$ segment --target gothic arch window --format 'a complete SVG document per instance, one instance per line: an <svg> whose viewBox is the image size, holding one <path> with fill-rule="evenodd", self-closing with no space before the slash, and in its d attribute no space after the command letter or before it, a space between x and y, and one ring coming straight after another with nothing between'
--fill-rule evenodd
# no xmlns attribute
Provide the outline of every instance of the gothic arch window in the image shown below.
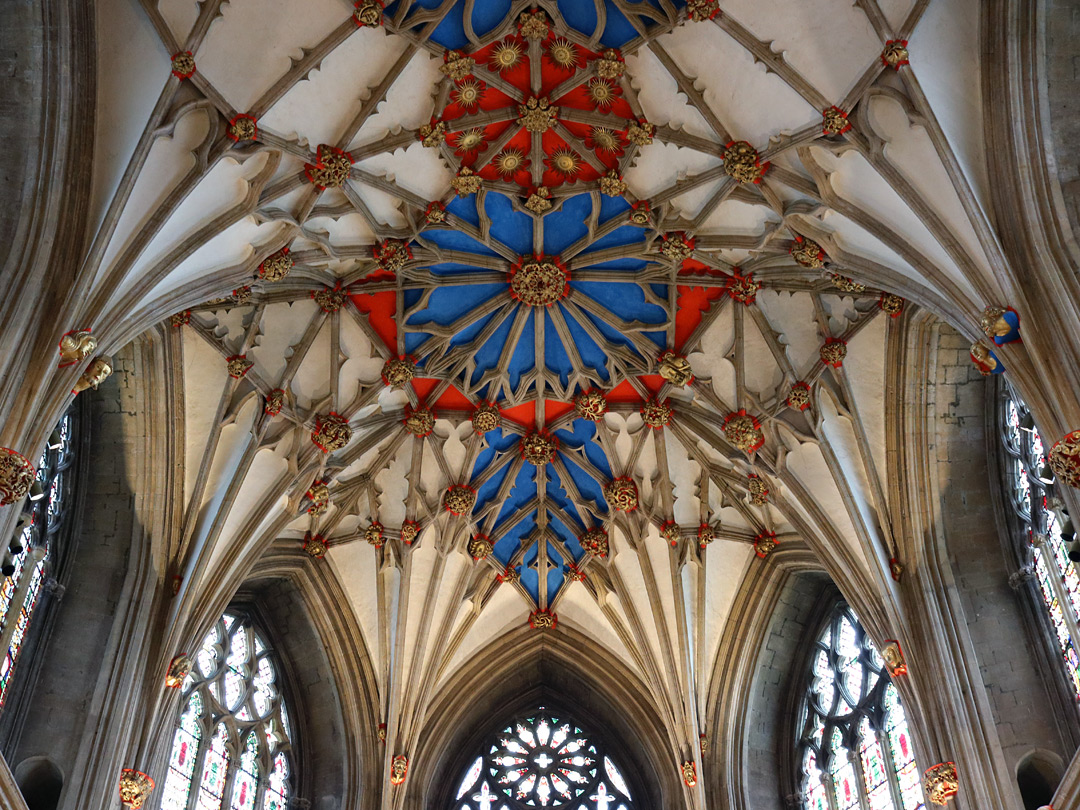
<svg viewBox="0 0 1080 810"><path fill-rule="evenodd" d="M4 559L6 577L0 587L0 648L4 653L0 666L0 707L6 703L16 665L23 650L31 620L56 560L60 533L74 507L73 482L75 459L76 419L74 406L59 421L37 461L37 476L13 540Z"/></svg>
<svg viewBox="0 0 1080 810"><path fill-rule="evenodd" d="M900 698L884 667L884 662L849 607L841 602L834 608L812 648L799 727L798 755L803 803L805 810L924 810L925 804L907 722Z"/></svg>
<svg viewBox="0 0 1080 810"><path fill-rule="evenodd" d="M518 716L505 724L487 740L459 783L451 810L524 810L565 807L569 810L636 810L627 781L599 738L583 730L575 720L563 713L539 707L535 711Z"/></svg>
<svg viewBox="0 0 1080 810"><path fill-rule="evenodd" d="M195 657L194 670L182 686L182 709L174 736L161 801L161 810L286 810L291 788L290 723L269 647L247 617L230 611L224 614L207 636Z"/></svg>
<svg viewBox="0 0 1080 810"><path fill-rule="evenodd" d="M1080 579L1061 534L1064 516L1059 503L1053 496L1054 477L1047 462L1046 450L1028 407L1005 385L1001 385L999 418L1005 457L1003 471L1005 477L1006 507L1018 520L1023 544L1030 548L1031 564L1045 613L1049 618L1058 652L1075 697L1080 699L1080 659L1076 645L1080 635L1077 619L1080 614Z"/></svg>

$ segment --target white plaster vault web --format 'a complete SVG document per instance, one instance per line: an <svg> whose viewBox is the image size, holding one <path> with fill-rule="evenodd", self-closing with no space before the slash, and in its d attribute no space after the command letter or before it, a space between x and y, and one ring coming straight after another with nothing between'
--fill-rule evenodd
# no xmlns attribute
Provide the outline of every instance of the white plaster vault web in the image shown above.
<svg viewBox="0 0 1080 810"><path fill-rule="evenodd" d="M525 205L546 175L539 145L523 177L484 179L480 193L459 198L451 186L463 159L461 131L516 119L516 110L469 112L430 148L420 141L454 102L440 37L460 22L464 1L389 3L376 27L359 25L344 0L106 0L99 4L99 106L93 210L99 229L88 256L117 335L127 339L176 312L183 360L185 516L177 547L187 595L213 574L245 568L276 538L325 537L326 559L348 593L374 665L391 737L406 747L434 692L477 650L546 611L607 647L650 687L682 748L697 739L714 658L735 592L755 557L755 538L800 539L852 576L881 578L892 553L884 466L886 342L895 322L882 306L981 310L980 290L998 253L981 212L985 193L973 0L813 0L724 0L712 20L691 21L682 2L599 2L615 34L577 22L588 3L541 2L553 28L589 57L560 77L560 92L588 86L607 47L619 46L622 75L610 81L634 117L655 127L651 143L630 143L630 117L599 109L564 112L566 122L613 128L620 140L613 171L627 186L621 195L604 194L596 174L550 186L552 212L540 217ZM543 252L575 218L581 234L559 248L573 288L543 319L510 297L507 272L520 255ZM532 3L469 3L460 49L471 54L518 33L518 18ZM349 179L322 192L304 172L322 144L350 153ZM759 183L738 183L725 171L725 147L746 140L769 165ZM309 437L331 410L347 418L352 435L343 448L324 454ZM744 452L723 429L728 416L742 409L761 425L763 446ZM560 440L552 463L533 466L519 456L520 439L540 429ZM578 417L571 401L584 390L621 391L597 423ZM497 287L436 327L418 316L453 306L446 289L468 290ZM617 512L597 493L617 476L633 480L639 508ZM396 389L384 382L385 362L408 354L420 364L414 381ZM475 510L454 516L441 502L451 484L480 490ZM694 380L682 386L660 376L665 347L688 359ZM476 432L472 412L489 398L504 410L499 430ZM294 266L282 281L259 279L259 267L286 247ZM603 368L569 352L587 331L610 361ZM478 63L474 77L522 102L511 79ZM576 536L593 526L609 533L605 557L584 552ZM829 265L815 268L794 260L799 239L818 242ZM881 60L886 41L907 40L911 64L892 69ZM674 413L660 430L642 422L645 399L668 404ZM409 432L406 417L434 404L434 424L425 437ZM189 79L170 76L170 55L190 50L197 70ZM228 127L242 113L257 119L257 138L233 140ZM598 151L564 133L582 163L608 171ZM823 110L846 111L851 130L824 135ZM663 251L681 235L694 240L691 264ZM548 59L541 40L520 40L531 66ZM497 552L474 561L468 543L483 533ZM847 348L841 364L827 364L819 352L829 342ZM312 485L327 483L329 504L313 515ZM227 374L226 359L243 355L252 366L238 378ZM810 392L806 411L788 404L796 382ZM396 241L410 245L398 266L385 254ZM504 323L491 359L477 350ZM279 415L266 413L273 391L285 391ZM408 520L421 527L411 544L400 533ZM530 67L523 79L538 89L542 70ZM432 221L432 201L445 207L446 222ZM756 298L737 286L752 274ZM715 539L699 543L703 523Z"/></svg>

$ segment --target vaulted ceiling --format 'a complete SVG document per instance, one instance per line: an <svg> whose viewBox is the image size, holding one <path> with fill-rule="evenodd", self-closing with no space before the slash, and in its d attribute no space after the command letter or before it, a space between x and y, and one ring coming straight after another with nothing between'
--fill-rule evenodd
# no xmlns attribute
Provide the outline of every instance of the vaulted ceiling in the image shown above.
<svg viewBox="0 0 1080 810"><path fill-rule="evenodd" d="M182 347L184 516L178 554L187 592L251 563L250 553L283 536L320 554L340 579L364 634L391 734L407 746L434 692L472 655L508 629L554 622L580 629L619 657L651 688L677 749L698 738L716 649L747 566L766 564L772 544L802 539L848 576L879 583L894 552L884 463L887 342L901 315L917 305L958 320L981 311L999 253L988 224L973 0L785 0L544 2L452 0L377 2L246 0L106 0L99 5L99 105L93 209L99 228L87 260L98 276L95 293L118 344L166 317Z"/></svg>

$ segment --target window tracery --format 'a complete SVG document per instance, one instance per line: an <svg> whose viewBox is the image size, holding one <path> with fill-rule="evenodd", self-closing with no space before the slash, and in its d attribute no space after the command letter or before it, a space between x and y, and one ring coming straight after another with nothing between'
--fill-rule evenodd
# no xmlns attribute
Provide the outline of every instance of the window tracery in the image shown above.
<svg viewBox="0 0 1080 810"><path fill-rule="evenodd" d="M290 794L290 725L269 647L247 618L227 611L208 634L195 657L195 666L183 685L182 711L174 735L160 808L166 810L285 810Z"/></svg>
<svg viewBox="0 0 1080 810"><path fill-rule="evenodd" d="M1044 609L1050 621L1065 673L1076 698L1080 700L1080 657L1076 647L1080 632L1077 622L1080 615L1080 578L1062 537L1063 519L1059 503L1053 497L1054 476L1047 462L1046 449L1029 410L1007 385L1001 385L999 418L1005 458L1003 466L1008 506L1020 522L1023 542L1031 551L1031 565Z"/></svg>
<svg viewBox="0 0 1080 810"><path fill-rule="evenodd" d="M22 549L13 555L14 571L0 584L0 649L5 651L0 666L0 708L6 703L16 664L23 650L30 624L55 558L58 534L74 504L72 478L74 474L76 419L73 407L59 421L37 461L36 483L30 497L40 490L42 496L29 501L26 520L11 551Z"/></svg>
<svg viewBox="0 0 1080 810"><path fill-rule="evenodd" d="M523 810L527 808L566 807L570 810L634 810L630 788L621 771L605 750L601 741L586 732L565 714L540 707L535 711L519 717L506 724L485 743L483 751L470 765L459 784L452 806L453 810Z"/></svg>
<svg viewBox="0 0 1080 810"><path fill-rule="evenodd" d="M891 683L883 661L848 605L838 603L814 645L800 725L799 754L802 799L805 810L925 810L924 800L906 719L896 687Z"/></svg>

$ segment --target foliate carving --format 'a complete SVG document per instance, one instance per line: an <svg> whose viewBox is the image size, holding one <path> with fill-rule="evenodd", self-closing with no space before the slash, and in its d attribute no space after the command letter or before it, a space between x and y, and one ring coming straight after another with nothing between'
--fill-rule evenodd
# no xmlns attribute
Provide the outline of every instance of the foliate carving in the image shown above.
<svg viewBox="0 0 1080 810"><path fill-rule="evenodd" d="M338 188L344 185L350 174L353 160L350 154L342 149L325 144L320 144L317 149L317 161L313 164L305 164L305 175L312 184L321 189Z"/></svg>
<svg viewBox="0 0 1080 810"><path fill-rule="evenodd" d="M259 267L258 274L260 279L269 282L277 282L286 278L294 267L294 260L289 254L288 246L282 248L264 259Z"/></svg>
<svg viewBox="0 0 1080 810"><path fill-rule="evenodd" d="M638 505L638 491L635 483L630 476L616 477L608 484L604 486L603 491L605 499L610 506L618 511L629 512L635 510Z"/></svg>
<svg viewBox="0 0 1080 810"><path fill-rule="evenodd" d="M405 429L410 433L418 437L426 437L432 433L435 425L435 415L430 409L422 407L414 410L409 413L404 420Z"/></svg>
<svg viewBox="0 0 1080 810"><path fill-rule="evenodd" d="M754 548L756 556L763 559L767 557L775 548L780 543L774 532L766 531L756 535L754 542Z"/></svg>
<svg viewBox="0 0 1080 810"><path fill-rule="evenodd" d="M729 296L748 307L756 301L756 295L762 286L760 282L754 281L752 272L743 277L736 267L732 276L728 281L726 289Z"/></svg>
<svg viewBox="0 0 1080 810"><path fill-rule="evenodd" d="M390 780L391 784L396 786L404 783L408 772L409 762L407 756L400 754L394 756L391 763L391 771Z"/></svg>
<svg viewBox="0 0 1080 810"><path fill-rule="evenodd" d="M531 97L523 104L518 105L519 120L523 127L531 133L544 133L554 125L558 117L558 108L550 103L546 97L539 98Z"/></svg>
<svg viewBox="0 0 1080 810"><path fill-rule="evenodd" d="M347 298L347 294L345 290L341 288L340 280L333 288L329 287L325 287L320 290L311 292L311 296L324 312L331 313L338 311L343 307Z"/></svg>
<svg viewBox="0 0 1080 810"><path fill-rule="evenodd" d="M418 537L420 530L420 524L415 521L407 520L402 523L400 534L402 542L406 545L411 545Z"/></svg>
<svg viewBox="0 0 1080 810"><path fill-rule="evenodd" d="M695 22L702 22L710 20L716 16L719 12L719 4L718 0L688 0L687 5L687 15L689 19Z"/></svg>
<svg viewBox="0 0 1080 810"><path fill-rule="evenodd" d="M541 215L550 210L553 206L550 200L551 193L545 186L540 186L531 193L525 202L524 207L535 214Z"/></svg>
<svg viewBox="0 0 1080 810"><path fill-rule="evenodd" d="M809 385L805 382L800 381L793 384L789 392L786 402L788 407L802 411L808 410L811 402L811 390Z"/></svg>
<svg viewBox="0 0 1080 810"><path fill-rule="evenodd" d="M447 213L443 204L439 201L432 201L428 206L425 212L425 220L428 225L441 224L447 222Z"/></svg>
<svg viewBox="0 0 1080 810"><path fill-rule="evenodd" d="M445 75L455 81L460 81L471 75L475 62L471 57L460 51L453 51L447 50L444 54L444 64L440 67L440 71Z"/></svg>
<svg viewBox="0 0 1080 810"><path fill-rule="evenodd" d="M378 27L382 25L383 19L383 3L379 0L356 0L353 16L358 26L363 27Z"/></svg>
<svg viewBox="0 0 1080 810"><path fill-rule="evenodd" d="M592 389L579 394L574 400L574 407L579 417L595 422L600 421L608 411L608 404L605 396L600 390Z"/></svg>
<svg viewBox="0 0 1080 810"><path fill-rule="evenodd" d="M823 134L827 136L832 136L842 134L850 130L852 127L848 119L848 114L836 106L832 106L823 110Z"/></svg>
<svg viewBox="0 0 1080 810"><path fill-rule="evenodd" d="M907 674L908 668L898 640L886 640L885 646L881 648L881 656L890 675L893 678Z"/></svg>
<svg viewBox="0 0 1080 810"><path fill-rule="evenodd" d="M588 553L594 556L601 557L607 556L609 549L609 538L607 532L598 526L590 529L580 536L579 541L583 549Z"/></svg>
<svg viewBox="0 0 1080 810"><path fill-rule="evenodd" d="M490 539L485 535L476 535L471 538L468 544L468 552L473 559L479 561L488 557L494 552L494 547Z"/></svg>
<svg viewBox="0 0 1080 810"><path fill-rule="evenodd" d="M629 213L630 222L634 225L641 227L648 227L651 223L650 204L644 200L640 200L633 205Z"/></svg>
<svg viewBox="0 0 1080 810"><path fill-rule="evenodd" d="M886 67L890 67L896 70L905 65L909 65L909 53L907 49L908 40L888 40L886 43L881 55L882 62Z"/></svg>
<svg viewBox="0 0 1080 810"><path fill-rule="evenodd" d="M805 237L796 236L790 251L792 258L801 266L812 269L819 269L825 266L827 256L823 248L816 242Z"/></svg>
<svg viewBox="0 0 1080 810"><path fill-rule="evenodd" d="M620 52L615 49L606 49L595 62L596 73L601 79L610 80L616 80L622 77L625 72L625 62Z"/></svg>
<svg viewBox="0 0 1080 810"><path fill-rule="evenodd" d="M674 351L668 350L662 354L659 360L658 372L667 382L678 387L683 387L689 384L693 379L693 373L688 360L681 355L677 355Z"/></svg>
<svg viewBox="0 0 1080 810"><path fill-rule="evenodd" d="M232 291L231 298L234 305L241 306L249 304L252 299L252 290L250 286L245 285Z"/></svg>
<svg viewBox="0 0 1080 810"><path fill-rule="evenodd" d="M603 176L599 178L599 186L601 193L607 196L618 197L627 193L628 188L626 183L622 178L617 171L613 169Z"/></svg>
<svg viewBox="0 0 1080 810"><path fill-rule="evenodd" d="M928 799L935 804L945 806L957 794L959 787L957 770L954 762L945 762L936 764L924 772L923 781L923 789Z"/></svg>
<svg viewBox="0 0 1080 810"><path fill-rule="evenodd" d="M246 355L235 355L227 358L227 368L229 376L233 378L243 378L254 365L253 361L247 359Z"/></svg>
<svg viewBox="0 0 1080 810"><path fill-rule="evenodd" d="M172 327L179 328L190 324L192 311L189 309L174 314L169 317L169 322Z"/></svg>
<svg viewBox="0 0 1080 810"><path fill-rule="evenodd" d="M520 442L520 452L524 460L536 466L544 466L554 458L558 448L558 440L543 432L534 432L523 437Z"/></svg>
<svg viewBox="0 0 1080 810"><path fill-rule="evenodd" d="M541 10L523 11L519 17L518 28L522 36L529 40L542 40L546 38L549 32L550 27L547 15Z"/></svg>
<svg viewBox="0 0 1080 810"><path fill-rule="evenodd" d="M182 51L175 54L171 57L171 74L182 80L190 78L196 72L196 66L193 54L189 51Z"/></svg>
<svg viewBox="0 0 1080 810"><path fill-rule="evenodd" d="M683 762L680 767L680 771L684 782L688 787L694 787L697 783L697 775L696 766L693 761L688 760Z"/></svg>
<svg viewBox="0 0 1080 810"><path fill-rule="evenodd" d="M450 513L459 516L470 514L475 506L476 498L476 491L467 485L451 485L443 496L443 506Z"/></svg>
<svg viewBox="0 0 1080 810"><path fill-rule="evenodd" d="M661 251L666 258L676 263L680 263L694 254L695 242L693 238L688 238L682 231L665 234L662 240Z"/></svg>
<svg viewBox="0 0 1080 810"><path fill-rule="evenodd" d="M1069 433L1055 443L1051 449L1048 457L1050 466L1057 480L1075 488L1080 488L1080 431L1074 431Z"/></svg>
<svg viewBox="0 0 1080 810"><path fill-rule="evenodd" d="M899 316L903 311L905 304L905 300L900 296L882 291L879 301L879 306L885 313L894 318Z"/></svg>
<svg viewBox="0 0 1080 810"><path fill-rule="evenodd" d="M582 570L574 563L568 563L565 568L565 574L568 581L575 582L583 582L587 579L585 572Z"/></svg>
<svg viewBox="0 0 1080 810"><path fill-rule="evenodd" d="M668 542L671 547L677 547L682 535L679 525L673 521L669 520L664 523L660 529L660 534L663 539Z"/></svg>
<svg viewBox="0 0 1080 810"><path fill-rule="evenodd" d="M847 277L837 274L830 274L829 277L834 287L846 293L860 293L864 292L866 288L864 284L859 283Z"/></svg>
<svg viewBox="0 0 1080 810"><path fill-rule="evenodd" d="M761 448L764 444L764 435L760 424L755 417L747 413L745 409L727 414L722 428L725 438L732 445L745 453L750 454Z"/></svg>
<svg viewBox="0 0 1080 810"><path fill-rule="evenodd" d="M383 383L396 389L402 389L415 378L417 368L415 363L410 357L391 357L385 363L381 375Z"/></svg>
<svg viewBox="0 0 1080 810"><path fill-rule="evenodd" d="M423 146L430 148L438 148L446 139L447 126L445 122L441 120L433 123L424 124L419 128L418 133L419 138Z"/></svg>
<svg viewBox="0 0 1080 810"><path fill-rule="evenodd" d="M496 580L500 583L507 583L512 584L517 583L520 579L520 574L518 570L511 566L507 566L501 574L497 575Z"/></svg>
<svg viewBox="0 0 1080 810"><path fill-rule="evenodd" d="M471 421L474 429L478 434L484 434L501 426L502 422L502 415L498 408L489 403L481 403L473 413Z"/></svg>
<svg viewBox="0 0 1080 810"><path fill-rule="evenodd" d="M704 549L714 541L716 537L716 531L714 527L707 523L702 523L698 529L697 539L700 548Z"/></svg>
<svg viewBox="0 0 1080 810"><path fill-rule="evenodd" d="M59 342L60 368L80 362L91 355L97 348L98 342L89 329L73 330L64 334Z"/></svg>
<svg viewBox="0 0 1080 810"><path fill-rule="evenodd" d="M276 416L280 413L284 405L285 391L281 388L273 390L266 396L264 404L264 411L267 415Z"/></svg>
<svg viewBox="0 0 1080 810"><path fill-rule="evenodd" d="M412 252L407 242L396 239L386 239L373 249L373 255L381 268L390 272L395 273L402 269L405 263L413 258Z"/></svg>
<svg viewBox="0 0 1080 810"><path fill-rule="evenodd" d="M709 742L708 738L706 734L703 733L699 735L699 744L701 753L703 754L707 752L709 746Z"/></svg>
<svg viewBox="0 0 1080 810"><path fill-rule="evenodd" d="M535 611L530 614L529 622L531 629L546 630L550 630L555 628L557 624L557 615L548 609Z"/></svg>
<svg viewBox="0 0 1080 810"><path fill-rule="evenodd" d="M328 541L321 535L308 532L305 536L302 547L304 552L314 559L323 559L328 551Z"/></svg>
<svg viewBox="0 0 1080 810"><path fill-rule="evenodd" d="M671 420L673 412L671 408L666 401L660 402L652 398L642 407L641 412L642 418L645 424L654 429L661 429L667 425Z"/></svg>
<svg viewBox="0 0 1080 810"><path fill-rule="evenodd" d="M474 173L467 167L462 167L459 171L456 177L451 180L451 185L458 197L464 197L479 192L482 186L482 178Z"/></svg>
<svg viewBox="0 0 1080 810"><path fill-rule="evenodd" d="M87 366L73 387L72 391L77 394L91 388L96 390L101 383L111 375L113 368L111 358L104 356L100 356L92 360Z"/></svg>
<svg viewBox="0 0 1080 810"><path fill-rule="evenodd" d="M751 503L758 506L762 506L768 503L768 498L770 491L764 480L759 476L755 474L748 474L748 488Z"/></svg>
<svg viewBox="0 0 1080 810"><path fill-rule="evenodd" d="M316 480L304 495L311 501L311 505L307 510L309 514L317 516L323 514L329 506L330 502L330 497L329 488L327 482L322 480Z"/></svg>
<svg viewBox="0 0 1080 810"><path fill-rule="evenodd" d="M370 524L366 527L364 532L365 540L372 546L377 549L381 549L385 543L385 530L382 524L376 520L372 520Z"/></svg>
<svg viewBox="0 0 1080 810"><path fill-rule="evenodd" d="M723 156L725 172L740 184L760 184L763 175L768 167L768 163L762 164L757 151L752 145L745 141L730 142L726 148Z"/></svg>
<svg viewBox="0 0 1080 810"><path fill-rule="evenodd" d="M326 414L317 416L315 429L311 432L311 440L317 447L325 453L337 451L345 447L352 438L352 431L346 418L335 412L331 411Z"/></svg>
<svg viewBox="0 0 1080 810"><path fill-rule="evenodd" d="M643 120L629 122L626 137L630 144L641 147L652 143L655 135L655 126L651 123Z"/></svg>
<svg viewBox="0 0 1080 810"><path fill-rule="evenodd" d="M529 306L538 307L550 306L565 297L569 291L569 270L555 258L547 259L541 256L526 256L510 267L510 291L513 298Z"/></svg>
<svg viewBox="0 0 1080 810"><path fill-rule="evenodd" d="M236 142L250 141L256 139L258 131L256 119L252 116L247 114L238 114L229 123L226 133L227 137Z"/></svg>
<svg viewBox="0 0 1080 810"><path fill-rule="evenodd" d="M165 688L174 689L181 687L183 683L193 669L193 661L189 656L182 654L173 658L168 667L165 679Z"/></svg>
<svg viewBox="0 0 1080 810"><path fill-rule="evenodd" d="M153 790L155 783L147 774L133 769L122 769L119 784L119 793L121 801L124 806L138 810L142 806Z"/></svg>
<svg viewBox="0 0 1080 810"><path fill-rule="evenodd" d="M824 344L819 348L819 356L823 363L834 368L841 368L847 353L847 346L844 340L837 338L828 338Z"/></svg>
<svg viewBox="0 0 1080 810"><path fill-rule="evenodd" d="M1009 576L1008 581L1009 587L1015 591L1020 589L1023 584L1029 582L1037 580L1037 571L1031 566L1025 566L1020 568Z"/></svg>
<svg viewBox="0 0 1080 810"><path fill-rule="evenodd" d="M891 558L889 562L890 568L890 574L893 579L898 582L900 581L905 570L905 567L899 559L895 558Z"/></svg>

